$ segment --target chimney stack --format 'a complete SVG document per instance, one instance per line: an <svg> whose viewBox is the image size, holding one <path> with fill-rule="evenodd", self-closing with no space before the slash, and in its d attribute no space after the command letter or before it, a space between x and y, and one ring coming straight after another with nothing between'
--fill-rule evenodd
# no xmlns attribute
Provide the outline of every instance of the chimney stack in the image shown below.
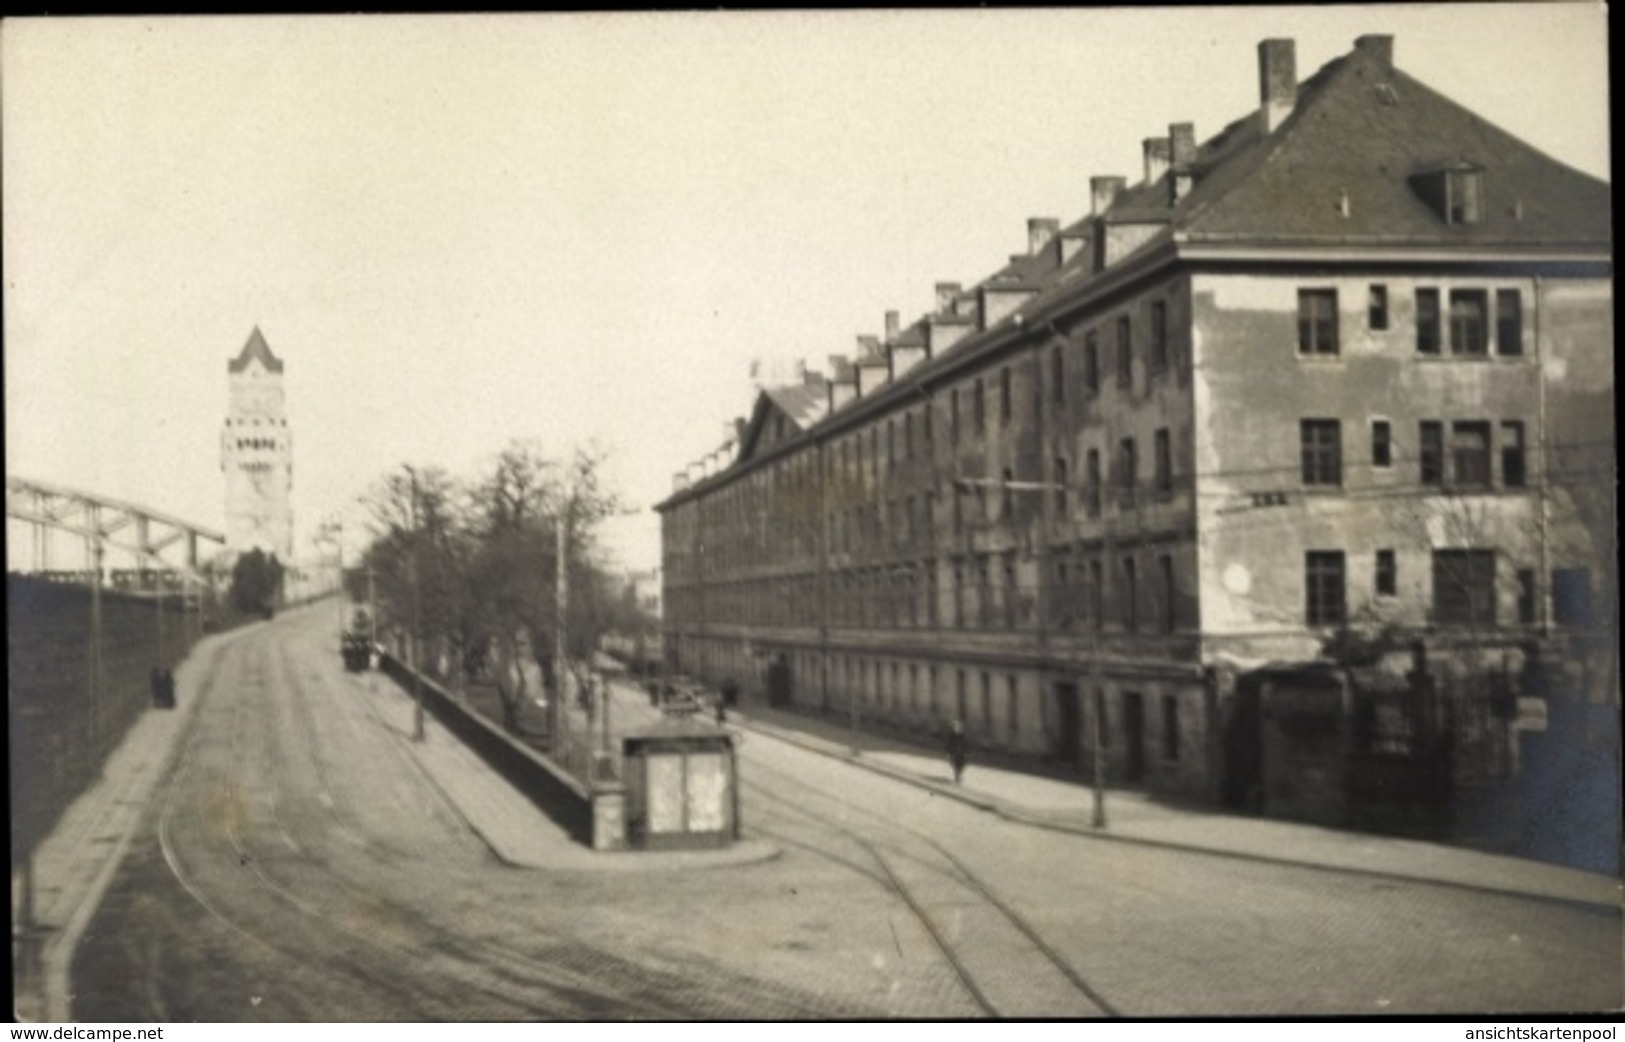
<svg viewBox="0 0 1625 1042"><path fill-rule="evenodd" d="M1187 167L1195 160L1196 152L1195 132L1193 123L1186 122L1173 124L1169 126L1170 160L1172 167Z"/></svg>
<svg viewBox="0 0 1625 1042"><path fill-rule="evenodd" d="M887 310L885 314L885 333L884 342L889 343L896 339L900 330L900 313L895 310Z"/></svg>
<svg viewBox="0 0 1625 1042"><path fill-rule="evenodd" d="M1358 37L1355 42L1356 49L1371 55L1383 68L1391 68L1393 61L1393 37L1389 35L1370 34Z"/></svg>
<svg viewBox="0 0 1625 1042"><path fill-rule="evenodd" d="M1260 108L1265 134L1272 133L1291 113L1295 104L1297 88L1295 60L1295 42L1291 39L1267 39L1259 43Z"/></svg>
<svg viewBox="0 0 1625 1042"><path fill-rule="evenodd" d="M1091 198L1091 216L1099 216L1105 213L1113 204L1117 196L1126 186L1126 179L1119 176L1098 176L1090 178Z"/></svg>
<svg viewBox="0 0 1625 1042"><path fill-rule="evenodd" d="M1144 170L1145 184L1151 184L1158 180L1166 170L1169 164L1171 151L1170 142L1168 138L1146 138L1143 142Z"/></svg>
<svg viewBox="0 0 1625 1042"><path fill-rule="evenodd" d="M961 292L961 284L957 282L939 282L935 284L936 304L936 313L944 315L953 313L955 301Z"/></svg>
<svg viewBox="0 0 1625 1042"><path fill-rule="evenodd" d="M1192 168L1196 155L1196 142L1194 124L1187 122L1170 125L1169 131L1171 170L1169 199L1171 204L1176 204L1188 194L1194 182Z"/></svg>
<svg viewBox="0 0 1625 1042"><path fill-rule="evenodd" d="M1056 218L1047 218L1033 217L1027 221L1029 247L1028 252L1029 256L1035 256L1058 235L1060 228L1060 221Z"/></svg>

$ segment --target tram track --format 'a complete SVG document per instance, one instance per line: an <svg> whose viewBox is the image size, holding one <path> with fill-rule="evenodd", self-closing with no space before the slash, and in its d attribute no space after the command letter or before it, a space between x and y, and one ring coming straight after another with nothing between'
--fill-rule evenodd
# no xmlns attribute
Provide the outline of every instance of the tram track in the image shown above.
<svg viewBox="0 0 1625 1042"><path fill-rule="evenodd" d="M870 811L861 805L780 774L777 779L802 790L804 798L799 802L755 781L745 782L745 793L771 803L781 825L796 828L791 818L802 818L803 826L832 834L867 857L864 861L778 828L755 826L757 831L845 866L892 893L920 924L970 1000L988 1017L1032 1016L1035 1001L1045 1006L1045 1015L1117 1017L1121 1015L1034 926L979 875L933 837ZM836 806L840 814L814 811L804 804L807 796ZM869 831L851 824L853 813L875 824Z"/></svg>

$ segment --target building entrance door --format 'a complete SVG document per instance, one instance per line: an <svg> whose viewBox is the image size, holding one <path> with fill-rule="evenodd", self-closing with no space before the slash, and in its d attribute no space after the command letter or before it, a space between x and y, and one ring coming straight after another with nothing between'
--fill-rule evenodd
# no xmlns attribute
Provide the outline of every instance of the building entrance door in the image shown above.
<svg viewBox="0 0 1625 1042"><path fill-rule="evenodd" d="M1144 728L1144 708L1142 694L1126 691L1123 695L1123 719L1125 782L1132 784L1142 783L1144 779L1145 763L1143 734Z"/></svg>
<svg viewBox="0 0 1625 1042"><path fill-rule="evenodd" d="M1057 682L1054 686L1057 728L1056 755L1069 766L1081 768L1081 717L1077 684L1068 682Z"/></svg>

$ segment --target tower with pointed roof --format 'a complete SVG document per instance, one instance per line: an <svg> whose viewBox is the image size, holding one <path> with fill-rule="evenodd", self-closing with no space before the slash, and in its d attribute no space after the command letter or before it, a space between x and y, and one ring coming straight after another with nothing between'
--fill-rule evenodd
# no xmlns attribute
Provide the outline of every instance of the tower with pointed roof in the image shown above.
<svg viewBox="0 0 1625 1042"><path fill-rule="evenodd" d="M282 377L284 368L256 326L238 355L228 362L228 411L222 431L221 465L225 481L226 546L230 560L256 547L289 566L293 558L293 527L291 505L292 467L291 434L286 414Z"/></svg>

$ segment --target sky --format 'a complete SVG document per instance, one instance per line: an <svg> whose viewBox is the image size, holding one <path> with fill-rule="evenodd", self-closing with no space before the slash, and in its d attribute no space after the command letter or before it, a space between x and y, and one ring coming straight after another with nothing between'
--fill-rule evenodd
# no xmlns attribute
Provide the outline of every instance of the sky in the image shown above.
<svg viewBox="0 0 1625 1042"><path fill-rule="evenodd" d="M227 403L226 365L257 326L283 362L293 446L296 554L310 553L319 522L340 519L350 553L365 543L363 495L398 464L437 465L471 478L515 438L561 455L588 443L609 452L608 474L634 512L605 531L604 547L622 567L659 564L658 502L671 493L671 475L716 449L752 407L751 362L824 368L897 309L906 324L931 308L936 281L978 282L1025 248L1027 218L1084 216L1091 175L1140 175L1140 140L1193 121L1200 140L1258 106L1257 42L1269 36L1295 38L1300 81L1368 33L1392 34L1398 67L1571 167L1608 180L1607 9L1595 3L1540 4L553 15L6 19L0 26L0 141L3 145L6 472L138 503L220 531L225 525L219 441ZM8 522L8 546L29 545Z"/></svg>

